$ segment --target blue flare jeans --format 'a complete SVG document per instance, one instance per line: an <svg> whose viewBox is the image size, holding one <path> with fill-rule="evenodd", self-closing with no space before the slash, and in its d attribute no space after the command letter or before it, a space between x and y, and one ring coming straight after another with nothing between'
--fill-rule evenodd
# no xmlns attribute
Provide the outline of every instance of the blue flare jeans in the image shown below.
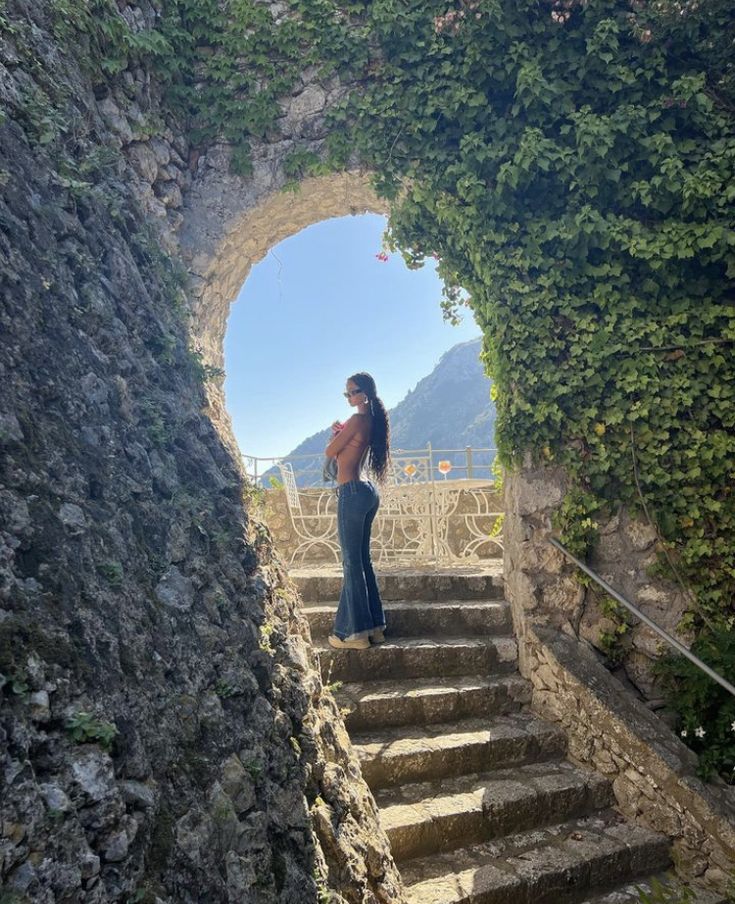
<svg viewBox="0 0 735 904"><path fill-rule="evenodd" d="M377 628L385 628L385 618L370 554L370 537L372 524L379 507L380 499L376 486L371 480L355 479L337 486L336 491L338 497L337 516L339 540L342 552L343 568L343 585L336 615L333 633L343 641L367 636Z"/></svg>

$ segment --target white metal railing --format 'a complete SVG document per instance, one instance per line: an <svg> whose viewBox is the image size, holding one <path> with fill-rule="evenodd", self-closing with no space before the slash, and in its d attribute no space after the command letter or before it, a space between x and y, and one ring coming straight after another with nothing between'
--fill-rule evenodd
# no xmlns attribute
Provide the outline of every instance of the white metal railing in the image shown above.
<svg viewBox="0 0 735 904"><path fill-rule="evenodd" d="M381 501L371 535L373 556L378 565L425 562L452 564L475 562L481 559L480 550L502 552L502 537L494 530L502 513L495 508L494 485L490 479L448 480L446 469L441 480L435 479L434 473L443 459L434 467L431 457L421 450L422 454L392 454L390 477L380 490ZM278 466L294 535L291 563L309 564L316 550L339 564L341 558L336 519L337 498L333 488L298 487L292 462L281 461Z"/></svg>
<svg viewBox="0 0 735 904"><path fill-rule="evenodd" d="M498 449L490 447L480 448L467 447L455 449L434 449L430 443L423 449L391 449L393 457L420 456L427 459L434 479L441 481L461 479L493 479L493 463ZM270 476L280 481L278 469L281 464L291 463L297 486L302 487L323 487L322 470L324 458L323 452L303 454L267 457L255 456L243 453L242 457L245 473L253 483L267 488L271 486Z"/></svg>

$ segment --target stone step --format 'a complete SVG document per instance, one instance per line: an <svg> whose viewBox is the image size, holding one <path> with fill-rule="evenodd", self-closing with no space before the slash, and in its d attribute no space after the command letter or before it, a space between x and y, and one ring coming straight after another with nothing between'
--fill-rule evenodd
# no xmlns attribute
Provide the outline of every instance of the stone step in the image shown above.
<svg viewBox="0 0 735 904"><path fill-rule="evenodd" d="M518 675L481 677L441 677L388 681L369 681L364 683L346 684L335 691L335 697L343 713L348 731L352 733L362 730L405 725L424 725L513 711L530 702L532 690L531 683Z"/></svg>
<svg viewBox="0 0 735 904"><path fill-rule="evenodd" d="M470 845L501 836L581 816L612 805L614 801L611 782L593 771L579 768L564 760L519 766L476 775L464 775L453 779L407 785L376 792L375 798L380 810L380 821L389 838L393 855L397 862Z"/></svg>
<svg viewBox="0 0 735 904"><path fill-rule="evenodd" d="M377 677L384 679L398 679L440 676L484 675L514 671L517 663L517 645L514 637L499 636L479 638L411 638L390 640L365 650L335 650L327 646L318 648L323 681L328 684L334 681L361 682Z"/></svg>
<svg viewBox="0 0 735 904"><path fill-rule="evenodd" d="M654 886L654 879L669 889L669 896L664 900L674 904L685 901L689 904L731 904L732 899L725 895L693 885L689 886L683 884L674 877L673 873L662 873L657 876L637 880L618 887L614 890L605 892L586 898L582 904L642 904L639 889L649 895L655 895ZM663 900L654 896L653 900Z"/></svg>
<svg viewBox="0 0 735 904"><path fill-rule="evenodd" d="M554 904L575 904L589 898L590 890L602 890L666 869L670 864L668 838L624 822L619 814L610 810L559 824L512 835L479 844L404 862L401 869L408 904Z"/></svg>
<svg viewBox="0 0 735 904"><path fill-rule="evenodd" d="M385 635L394 638L405 636L452 636L503 635L512 633L511 609L508 603L500 600L486 601L422 601L411 600L388 603L384 607L387 627ZM308 619L313 637L326 637L332 630L338 602L305 607L304 613Z"/></svg>
<svg viewBox="0 0 735 904"><path fill-rule="evenodd" d="M477 599L481 600L502 599L504 595L504 586L502 572L502 563L492 568L472 569L437 569L430 571L404 570L393 572L381 572L376 575L382 600L434 600ZM342 585L342 571L322 569L290 569L289 574L296 583L304 602L332 601L339 598Z"/></svg>
<svg viewBox="0 0 735 904"><path fill-rule="evenodd" d="M454 723L384 729L367 733L355 733L351 738L360 762L363 776L373 791L405 783L437 780L465 774L482 772L511 765L558 758L566 753L566 735L553 724L540 721L531 714L521 712L492 718L462 720Z"/></svg>

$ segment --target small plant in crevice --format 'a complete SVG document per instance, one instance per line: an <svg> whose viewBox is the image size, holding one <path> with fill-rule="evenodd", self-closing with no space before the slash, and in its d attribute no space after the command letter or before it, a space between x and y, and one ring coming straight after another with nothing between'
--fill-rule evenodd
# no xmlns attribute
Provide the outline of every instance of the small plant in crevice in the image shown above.
<svg viewBox="0 0 735 904"><path fill-rule="evenodd" d="M252 506L256 514L258 513L262 514L265 508L267 500L266 491L264 488L246 479L243 485L242 492L243 501L247 507Z"/></svg>
<svg viewBox="0 0 735 904"><path fill-rule="evenodd" d="M733 870L730 875L728 880L726 889L727 899L727 904L735 904L735 870Z"/></svg>
<svg viewBox="0 0 735 904"><path fill-rule="evenodd" d="M18 113L27 129L29 135L40 147L51 146L69 130L69 122L65 114L48 94L37 86L34 90L28 89L22 98Z"/></svg>
<svg viewBox="0 0 735 904"><path fill-rule="evenodd" d="M6 4L4 0L0 5L0 34L8 34L12 35L17 34L21 31L20 25L14 22L11 22L5 14L6 12ZM0 115L0 124L4 117Z"/></svg>
<svg viewBox="0 0 735 904"><path fill-rule="evenodd" d="M626 609L612 597L603 592L599 605L601 614L613 623L613 629L601 631L598 640L598 646L608 659L610 665L614 667L619 665L623 662L627 649L625 642L631 627L630 618Z"/></svg>
<svg viewBox="0 0 735 904"><path fill-rule="evenodd" d="M318 864L314 864L312 875L316 886L317 894L317 904L332 904L333 896L327 885L326 878L323 873Z"/></svg>
<svg viewBox="0 0 735 904"><path fill-rule="evenodd" d="M264 773L264 768L262 763L254 758L243 760L243 766L250 776L253 781L256 782L260 780Z"/></svg>
<svg viewBox="0 0 735 904"><path fill-rule="evenodd" d="M31 900L26 895L22 895L21 893L13 891L0 890L0 904L32 904Z"/></svg>
<svg viewBox="0 0 735 904"><path fill-rule="evenodd" d="M223 699L227 699L242 692L236 687L224 680L220 679L215 682L214 688L216 695Z"/></svg>
<svg viewBox="0 0 735 904"><path fill-rule="evenodd" d="M121 563L117 561L99 563L96 567L98 573L106 580L110 587L117 589L122 586L123 580L123 567Z"/></svg>
<svg viewBox="0 0 735 904"><path fill-rule="evenodd" d="M144 428L152 443L157 446L165 446L172 441L176 432L176 426L171 420L171 415L152 398L142 398L139 403Z"/></svg>
<svg viewBox="0 0 735 904"><path fill-rule="evenodd" d="M154 897L148 888L138 888L133 893L131 897L127 900L126 904L148 904L149 899L153 904Z"/></svg>
<svg viewBox="0 0 735 904"><path fill-rule="evenodd" d="M488 538L493 539L502 535L505 518L505 514L502 513L496 517L488 533Z"/></svg>
<svg viewBox="0 0 735 904"><path fill-rule="evenodd" d="M8 676L0 674L0 689L7 687L10 692L26 701L29 697L30 693L30 686L26 677L22 672L17 670Z"/></svg>
<svg viewBox="0 0 735 904"><path fill-rule="evenodd" d="M81 743L98 742L105 750L110 750L114 739L118 733L117 727L110 721L98 719L91 713L80 710L69 716L65 723L65 729L74 742Z"/></svg>
<svg viewBox="0 0 735 904"><path fill-rule="evenodd" d="M669 876L670 881L666 883L654 876L650 881L650 891L645 890L640 886L635 886L639 896L640 904L695 904L696 897L692 889L688 886L683 885L673 876Z"/></svg>
<svg viewBox="0 0 735 904"><path fill-rule="evenodd" d="M329 662L326 678L322 685L323 689L329 693L333 693L338 690L343 686L343 682L338 680L332 682L331 677L334 664L334 660L332 658Z"/></svg>
<svg viewBox="0 0 735 904"><path fill-rule="evenodd" d="M194 373L200 382L205 382L211 380L224 378L225 374L224 369L208 364L204 363L204 357L201 349L195 348L190 348L188 352Z"/></svg>
<svg viewBox="0 0 735 904"><path fill-rule="evenodd" d="M149 345L156 360L160 363L168 366L173 365L176 361L176 355L175 353L179 343L176 337L168 333L164 333L148 341Z"/></svg>
<svg viewBox="0 0 735 904"><path fill-rule="evenodd" d="M268 622L260 626L259 633L259 649L270 654L275 652L271 642L271 638L276 626L272 624Z"/></svg>

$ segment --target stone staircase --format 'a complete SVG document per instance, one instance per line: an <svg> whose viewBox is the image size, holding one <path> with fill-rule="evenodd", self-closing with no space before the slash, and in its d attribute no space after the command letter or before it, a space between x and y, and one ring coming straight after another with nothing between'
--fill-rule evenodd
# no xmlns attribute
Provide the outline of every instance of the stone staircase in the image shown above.
<svg viewBox="0 0 735 904"><path fill-rule="evenodd" d="M342 581L338 574L295 572L320 658L323 680L334 688L366 780L379 807L381 819L412 904L632 904L640 901L636 885L648 890L651 877L661 878L671 864L669 839L626 822L615 809L611 781L566 759L566 739L558 728L529 712L530 684L517 673L517 649L500 573L387 573L379 577L388 626L386 643L364 651L336 651L326 646ZM698 891L695 904L717 904L724 899Z"/></svg>

